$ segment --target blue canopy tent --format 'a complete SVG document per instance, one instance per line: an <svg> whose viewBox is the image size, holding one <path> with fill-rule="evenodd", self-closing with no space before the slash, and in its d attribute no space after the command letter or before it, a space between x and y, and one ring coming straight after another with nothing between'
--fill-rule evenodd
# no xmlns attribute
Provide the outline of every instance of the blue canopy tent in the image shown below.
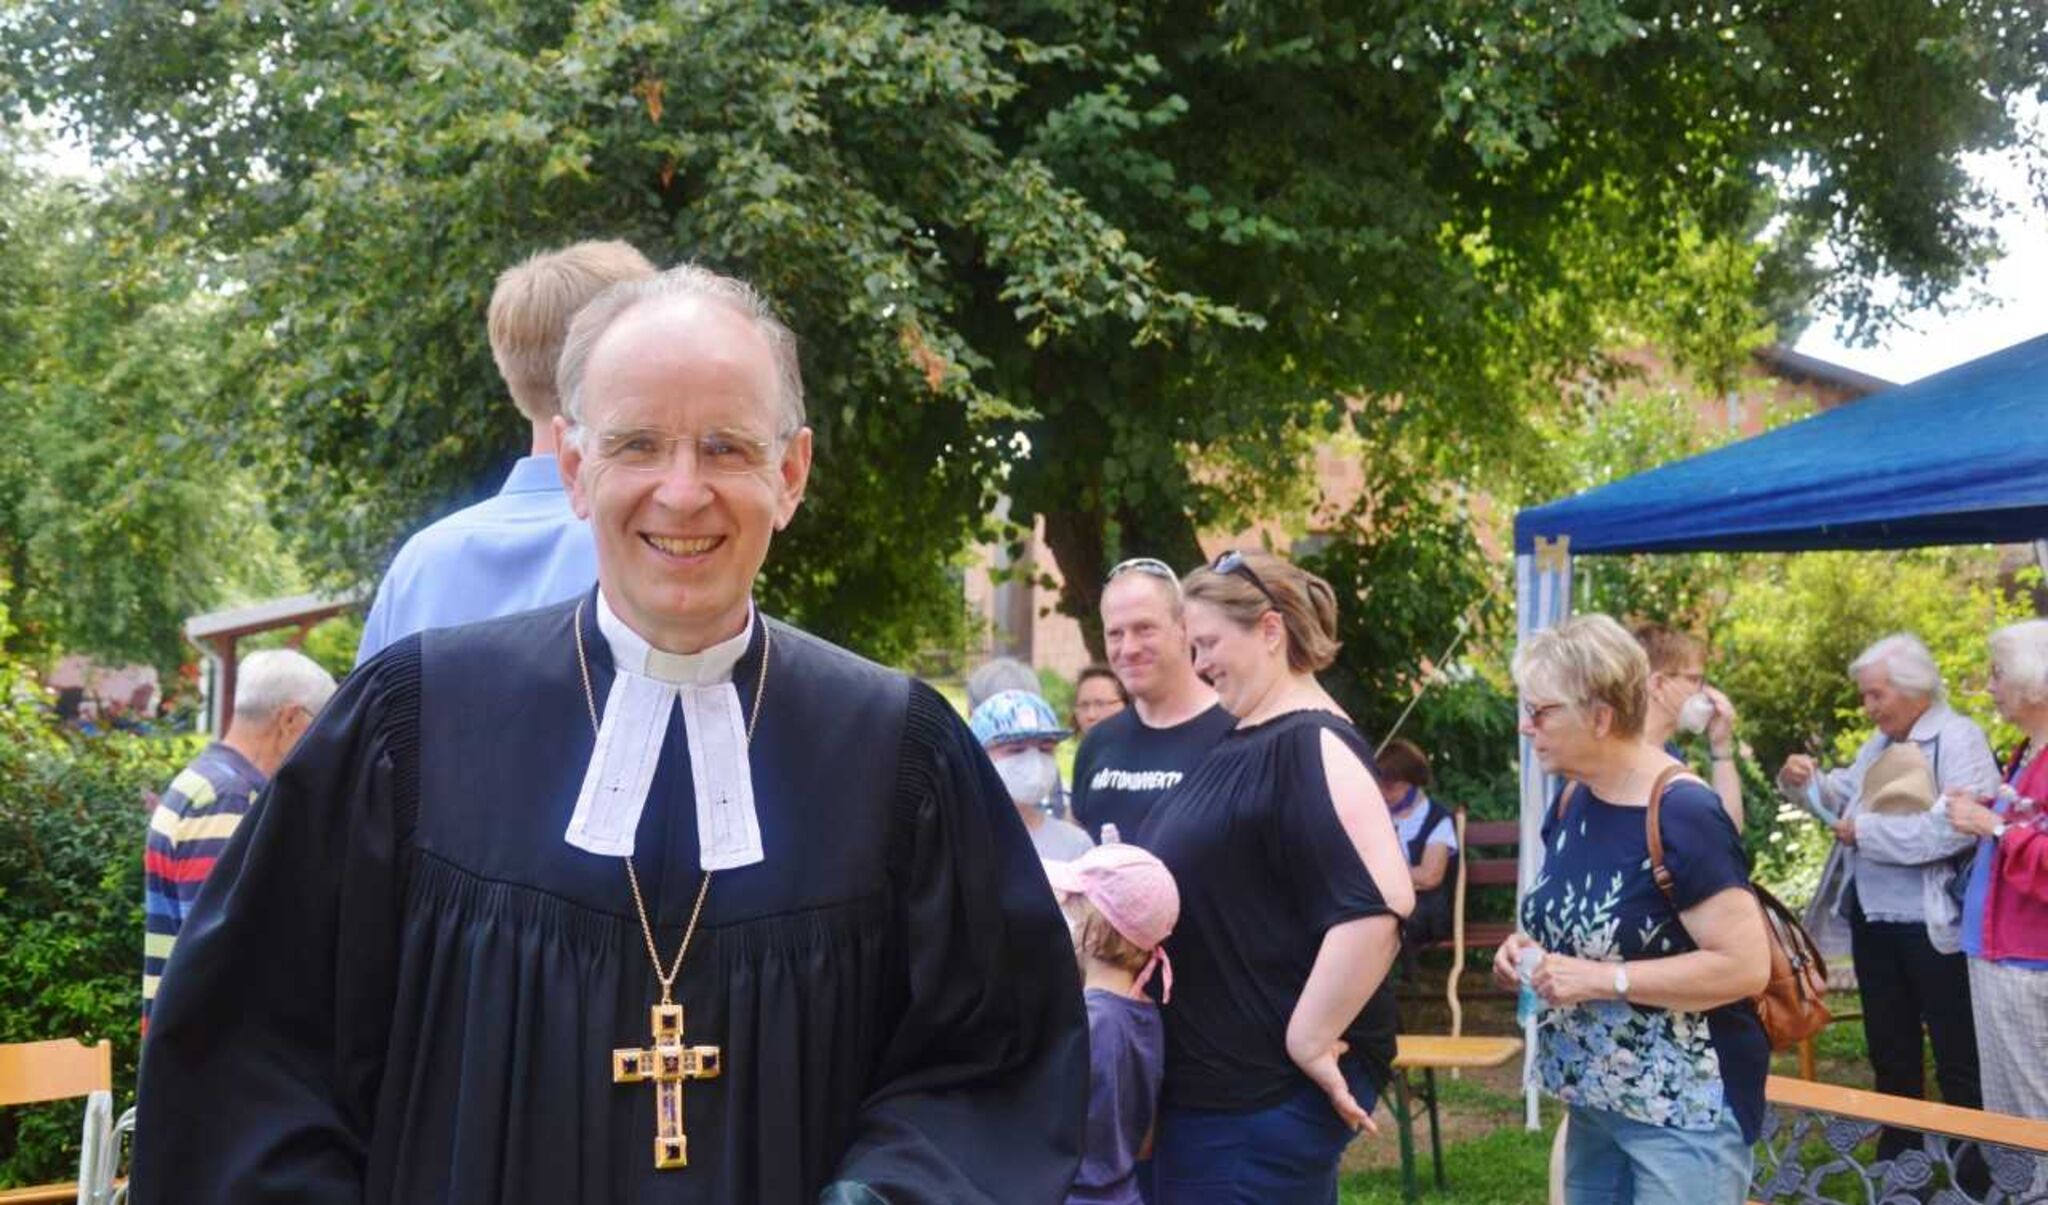
<svg viewBox="0 0 2048 1205"><path fill-rule="evenodd" d="M1569 614L1574 556L1652 552L1872 549L1967 543L2023 543L2048 538L2048 334L1910 384L1889 389L1788 426L1517 514L1515 529L1518 635L1557 624ZM1520 889L1527 890L1541 864L1538 829L1552 789L1522 742Z"/></svg>

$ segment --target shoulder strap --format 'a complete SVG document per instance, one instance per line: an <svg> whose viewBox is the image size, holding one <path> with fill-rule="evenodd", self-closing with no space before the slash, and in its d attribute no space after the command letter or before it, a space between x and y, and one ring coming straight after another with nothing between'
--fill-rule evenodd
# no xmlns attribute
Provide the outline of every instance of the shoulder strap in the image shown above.
<svg viewBox="0 0 2048 1205"><path fill-rule="evenodd" d="M1655 781L1646 810L1646 837L1651 863L1652 876L1659 889L1675 907L1676 903L1673 893L1672 878L1665 864L1664 848L1661 836L1661 800L1669 784L1686 771L1684 766L1674 764L1663 771Z"/></svg>

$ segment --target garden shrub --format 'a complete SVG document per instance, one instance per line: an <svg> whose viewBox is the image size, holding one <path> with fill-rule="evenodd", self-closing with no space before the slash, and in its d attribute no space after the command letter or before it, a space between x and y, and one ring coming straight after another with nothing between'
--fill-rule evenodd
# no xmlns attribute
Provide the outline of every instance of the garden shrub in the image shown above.
<svg viewBox="0 0 2048 1205"><path fill-rule="evenodd" d="M52 727L32 677L0 653L0 952L0 1043L75 1037L90 1044L108 1038L114 1045L116 1110L131 1104L137 1059L142 927L142 852L148 821L144 791L159 791L200 746L200 738L139 736L121 733L87 739ZM82 1103L69 1101L0 1111L0 1187L75 1179Z"/></svg>

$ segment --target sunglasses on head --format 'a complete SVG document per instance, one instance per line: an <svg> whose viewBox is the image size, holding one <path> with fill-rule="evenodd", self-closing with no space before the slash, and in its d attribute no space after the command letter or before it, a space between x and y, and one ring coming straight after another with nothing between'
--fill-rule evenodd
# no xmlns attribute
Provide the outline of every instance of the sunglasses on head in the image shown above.
<svg viewBox="0 0 2048 1205"><path fill-rule="evenodd" d="M1160 578L1172 583L1178 592L1179 586L1179 576L1168 564L1156 558L1148 557L1136 557L1121 561L1111 569L1105 579L1105 585L1127 572L1136 572Z"/></svg>
<svg viewBox="0 0 2048 1205"><path fill-rule="evenodd" d="M1218 556L1211 566L1212 571L1220 575L1237 575L1252 583L1273 607L1279 608L1278 599L1237 550L1229 550Z"/></svg>

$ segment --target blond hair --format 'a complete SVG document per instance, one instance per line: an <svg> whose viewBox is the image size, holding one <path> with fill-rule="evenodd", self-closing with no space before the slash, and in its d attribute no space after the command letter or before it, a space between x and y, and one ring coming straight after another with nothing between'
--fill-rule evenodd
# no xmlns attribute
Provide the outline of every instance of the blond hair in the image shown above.
<svg viewBox="0 0 2048 1205"><path fill-rule="evenodd" d="M1512 658L1513 678L1524 697L1549 695L1580 709L1592 704L1604 704L1613 712L1613 734L1623 737L1641 736L1646 718L1649 660L1641 643L1616 621L1604 614L1594 613L1569 618L1557 625L1531 634Z"/></svg>
<svg viewBox="0 0 2048 1205"><path fill-rule="evenodd" d="M1245 566L1266 589L1262 590L1241 570L1223 574L1209 567L1198 568L1184 578L1182 592L1188 601L1199 601L1214 607L1241 627L1250 628L1268 609L1279 613L1286 631L1288 667L1296 673L1316 673L1331 665L1342 645L1336 638L1337 610L1334 590L1321 578L1272 553L1254 550L1238 552Z"/></svg>
<svg viewBox="0 0 2048 1205"><path fill-rule="evenodd" d="M555 418L560 409L556 383L557 363L573 318L585 305L617 283L651 278L657 270L643 254L625 241L585 241L530 257L499 275L489 306L487 326L493 358L519 411L532 422Z"/></svg>
<svg viewBox="0 0 2048 1205"><path fill-rule="evenodd" d="M1078 952L1103 963L1134 974L1142 974L1151 962L1152 951L1142 947L1122 935L1084 894L1073 893L1062 897L1061 907L1074 922L1075 946Z"/></svg>

